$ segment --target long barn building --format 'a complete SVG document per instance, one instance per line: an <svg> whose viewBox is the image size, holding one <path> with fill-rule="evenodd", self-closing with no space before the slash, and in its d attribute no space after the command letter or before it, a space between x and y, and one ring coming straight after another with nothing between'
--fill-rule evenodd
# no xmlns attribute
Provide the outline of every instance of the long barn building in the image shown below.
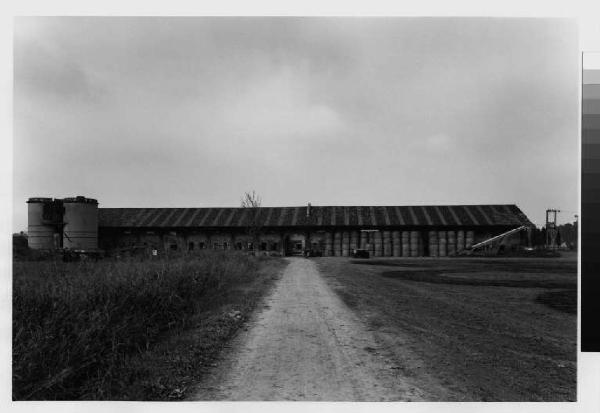
<svg viewBox="0 0 600 413"><path fill-rule="evenodd" d="M29 243L32 248L102 249L107 251L132 247L145 247L162 251L193 251L202 249L257 250L262 254L294 255L309 250L316 254L326 256L348 256L353 249L367 249L374 256L414 257L419 256L444 256L453 255L479 242L517 227L534 225L516 205L365 206L317 206L285 207L262 207L255 210L244 208L98 208L97 200L81 197L60 199L34 198L29 199ZM512 249L527 243L527 236L523 231L505 240L503 248ZM249 227L259 231L257 238L249 235Z"/></svg>
<svg viewBox="0 0 600 413"><path fill-rule="evenodd" d="M254 246L248 232L248 219L255 211L242 208L162 208L118 209L107 208L99 210L99 231L102 248L107 249L132 245L150 245L165 249L257 249L266 253L278 253L284 255L299 254L306 250L325 256L348 256L351 250L358 248L370 250L373 256L441 256L452 255L476 243L516 227L532 224L516 205L469 205L465 206L361 206L331 207L306 206L302 207L267 207L258 209L259 245ZM509 248L519 245L526 241L519 235L509 241Z"/></svg>

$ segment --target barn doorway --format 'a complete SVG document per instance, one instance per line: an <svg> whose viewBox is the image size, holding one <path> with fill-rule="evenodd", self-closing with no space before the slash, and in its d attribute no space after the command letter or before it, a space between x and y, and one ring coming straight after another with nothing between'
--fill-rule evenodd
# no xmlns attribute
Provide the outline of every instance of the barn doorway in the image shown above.
<svg viewBox="0 0 600 413"><path fill-rule="evenodd" d="M304 254L305 244L305 239L301 236L297 235L294 235L286 237L285 242L285 255L290 255L301 256Z"/></svg>
<svg viewBox="0 0 600 413"><path fill-rule="evenodd" d="M292 249L291 253L293 254L291 255L302 255L303 253L303 244L302 240L291 240L290 242Z"/></svg>

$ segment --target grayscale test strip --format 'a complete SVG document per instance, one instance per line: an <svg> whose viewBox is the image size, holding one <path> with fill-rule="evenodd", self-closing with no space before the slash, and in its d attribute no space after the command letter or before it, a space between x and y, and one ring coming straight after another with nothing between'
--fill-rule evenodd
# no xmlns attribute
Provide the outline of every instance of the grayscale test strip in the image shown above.
<svg viewBox="0 0 600 413"><path fill-rule="evenodd" d="M581 189L581 332L581 350L585 352L595 352L600 351L600 331L597 327L597 316L600 311L600 305L598 301L596 292L598 291L597 270L600 265L600 261L597 253L600 248L600 195L600 53L583 53L582 94L582 166Z"/></svg>

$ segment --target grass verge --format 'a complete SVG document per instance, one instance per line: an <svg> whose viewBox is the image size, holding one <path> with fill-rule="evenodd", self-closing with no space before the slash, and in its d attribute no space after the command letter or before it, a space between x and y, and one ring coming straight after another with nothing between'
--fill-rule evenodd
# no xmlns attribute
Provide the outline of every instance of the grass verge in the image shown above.
<svg viewBox="0 0 600 413"><path fill-rule="evenodd" d="M138 260L65 263L55 261L15 262L13 269L13 400L67 400L88 399L121 400L176 400L185 397L188 383L199 379L210 360L216 356L275 280L284 263L280 259L250 257L240 254L212 251L195 255L156 260Z"/></svg>

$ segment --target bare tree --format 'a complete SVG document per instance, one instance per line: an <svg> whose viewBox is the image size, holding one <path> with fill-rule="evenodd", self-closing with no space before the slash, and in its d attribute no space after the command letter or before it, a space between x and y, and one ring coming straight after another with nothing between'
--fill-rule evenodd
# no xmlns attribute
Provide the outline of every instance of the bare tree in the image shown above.
<svg viewBox="0 0 600 413"><path fill-rule="evenodd" d="M253 189L251 192L246 192L241 200L241 207L250 210L246 213L245 222L248 234L252 240L254 255L257 255L259 237L262 227L262 223L259 216L261 211L262 199Z"/></svg>

